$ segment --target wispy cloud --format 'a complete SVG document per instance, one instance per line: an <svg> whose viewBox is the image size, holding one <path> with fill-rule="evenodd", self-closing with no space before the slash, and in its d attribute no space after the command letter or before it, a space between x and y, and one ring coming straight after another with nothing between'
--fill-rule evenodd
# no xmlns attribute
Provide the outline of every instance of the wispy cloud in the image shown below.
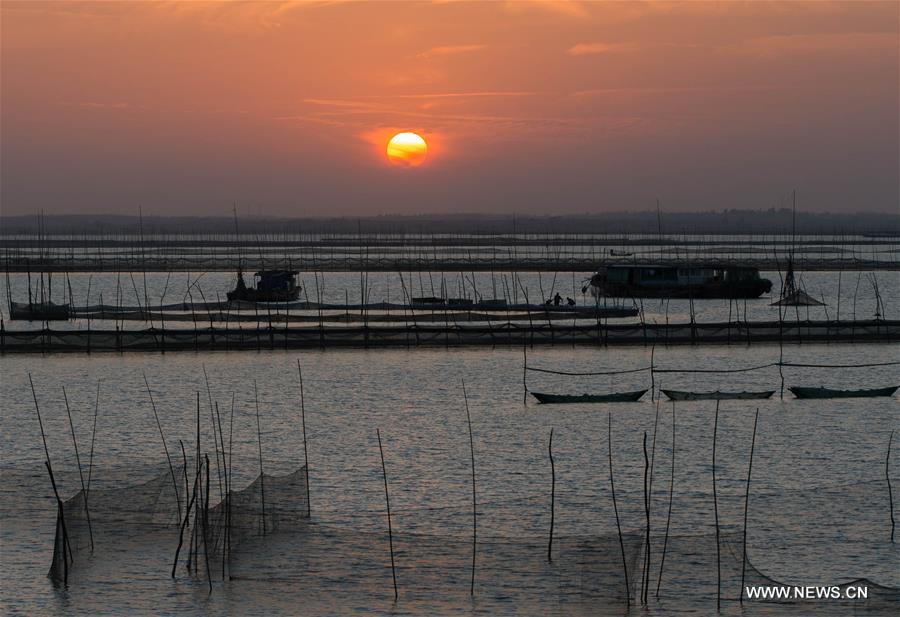
<svg viewBox="0 0 900 617"><path fill-rule="evenodd" d="M574 56L593 55L626 50L632 48L634 45L623 43L613 43L594 42L590 43L582 43L574 45L567 50L568 54Z"/></svg>
<svg viewBox="0 0 900 617"><path fill-rule="evenodd" d="M416 57L424 59L428 59L436 57L469 53L486 48L484 44L465 44L463 45L458 45L436 46L418 54Z"/></svg>

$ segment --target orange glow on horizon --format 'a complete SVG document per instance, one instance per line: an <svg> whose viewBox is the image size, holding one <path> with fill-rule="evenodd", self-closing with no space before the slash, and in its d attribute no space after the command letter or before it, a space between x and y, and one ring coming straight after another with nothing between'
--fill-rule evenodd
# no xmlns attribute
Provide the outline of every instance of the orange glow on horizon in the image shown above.
<svg viewBox="0 0 900 617"><path fill-rule="evenodd" d="M411 132L402 132L394 135L389 141L386 148L386 156L391 163L397 165L411 167L416 167L424 163L428 150L428 145L424 139L418 134Z"/></svg>

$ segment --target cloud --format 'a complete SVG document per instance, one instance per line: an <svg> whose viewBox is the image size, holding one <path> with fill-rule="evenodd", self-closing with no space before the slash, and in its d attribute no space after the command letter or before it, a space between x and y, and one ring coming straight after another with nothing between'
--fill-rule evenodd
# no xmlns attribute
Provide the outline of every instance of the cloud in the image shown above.
<svg viewBox="0 0 900 617"><path fill-rule="evenodd" d="M611 52L622 51L634 46L621 43L610 43L595 42L591 43L583 43L577 44L569 48L566 53L572 56L576 56L600 54Z"/></svg>
<svg viewBox="0 0 900 617"><path fill-rule="evenodd" d="M437 46L423 52L419 53L416 57L427 59L435 57L462 54L477 51L485 48L485 45L479 44L468 44L464 45Z"/></svg>

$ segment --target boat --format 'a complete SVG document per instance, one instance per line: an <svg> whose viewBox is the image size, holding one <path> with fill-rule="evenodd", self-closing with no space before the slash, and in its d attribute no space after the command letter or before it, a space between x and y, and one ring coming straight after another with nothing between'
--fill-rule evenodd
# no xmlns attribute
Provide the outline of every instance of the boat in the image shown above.
<svg viewBox="0 0 900 617"><path fill-rule="evenodd" d="M799 399L820 399L843 398L859 398L890 397L897 391L900 386L867 389L845 390L820 387L789 387L789 390Z"/></svg>
<svg viewBox="0 0 900 617"><path fill-rule="evenodd" d="M244 280L243 273L239 270L235 289L227 293L227 300L232 301L261 302L282 302L298 300L301 288L296 281L297 272L290 270L262 270L254 274L255 281L255 287L248 287Z"/></svg>
<svg viewBox="0 0 900 617"><path fill-rule="evenodd" d="M11 301L9 314L11 320L44 321L61 321L68 320L70 316L70 304L56 304L52 302L32 303L34 302L22 303Z"/></svg>
<svg viewBox="0 0 900 617"><path fill-rule="evenodd" d="M620 402L636 402L645 394L647 389L636 391L619 393L599 394L567 395L561 395L532 392L531 393L540 403L547 404L578 403L597 403Z"/></svg>
<svg viewBox="0 0 900 617"><path fill-rule="evenodd" d="M440 297L428 296L422 297L412 297L411 302L412 305L435 306L443 306L446 302L444 298Z"/></svg>
<svg viewBox="0 0 900 617"><path fill-rule="evenodd" d="M772 290L772 281L761 278L756 267L728 264L696 265L681 264L673 265L638 265L612 264L596 272L582 290L586 294L589 289L593 297L722 299L753 299Z"/></svg>
<svg viewBox="0 0 900 617"><path fill-rule="evenodd" d="M674 390L660 389L672 401L722 400L736 400L767 399L771 397L775 391L749 391L727 392L718 391L708 392L694 392Z"/></svg>

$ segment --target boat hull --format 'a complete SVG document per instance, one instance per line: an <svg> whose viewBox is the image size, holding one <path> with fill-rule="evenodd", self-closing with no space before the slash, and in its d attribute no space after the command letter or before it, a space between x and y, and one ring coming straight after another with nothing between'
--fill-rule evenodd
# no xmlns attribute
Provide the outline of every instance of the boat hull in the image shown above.
<svg viewBox="0 0 900 617"><path fill-rule="evenodd" d="M755 400L768 399L773 395L775 391L742 392L723 392L719 391L709 392L692 392L660 389L671 401L723 400Z"/></svg>
<svg viewBox="0 0 900 617"><path fill-rule="evenodd" d="M590 394L576 395L559 395L535 392L530 392L541 404L586 403L630 402L636 402L645 394L647 389L630 392L605 394L595 395Z"/></svg>
<svg viewBox="0 0 900 617"><path fill-rule="evenodd" d="M294 301L299 298L300 288L298 287L290 290L285 290L263 291L252 288L246 288L242 290L234 290L227 293L227 299L230 301L241 301L257 303L272 302L281 302Z"/></svg>
<svg viewBox="0 0 900 617"><path fill-rule="evenodd" d="M789 387L789 390L799 399L820 399L843 398L861 398L890 397L897 391L900 386L882 388L850 390L842 390L825 388L805 387Z"/></svg>
<svg viewBox="0 0 900 617"><path fill-rule="evenodd" d="M10 302L10 307L9 314L11 320L36 321L64 321L70 319L70 304L64 304L60 305L51 303L26 303Z"/></svg>
<svg viewBox="0 0 900 617"><path fill-rule="evenodd" d="M754 299L771 290L771 283L766 279L730 284L668 285L644 285L604 282L595 286L598 296L629 298L731 299Z"/></svg>

